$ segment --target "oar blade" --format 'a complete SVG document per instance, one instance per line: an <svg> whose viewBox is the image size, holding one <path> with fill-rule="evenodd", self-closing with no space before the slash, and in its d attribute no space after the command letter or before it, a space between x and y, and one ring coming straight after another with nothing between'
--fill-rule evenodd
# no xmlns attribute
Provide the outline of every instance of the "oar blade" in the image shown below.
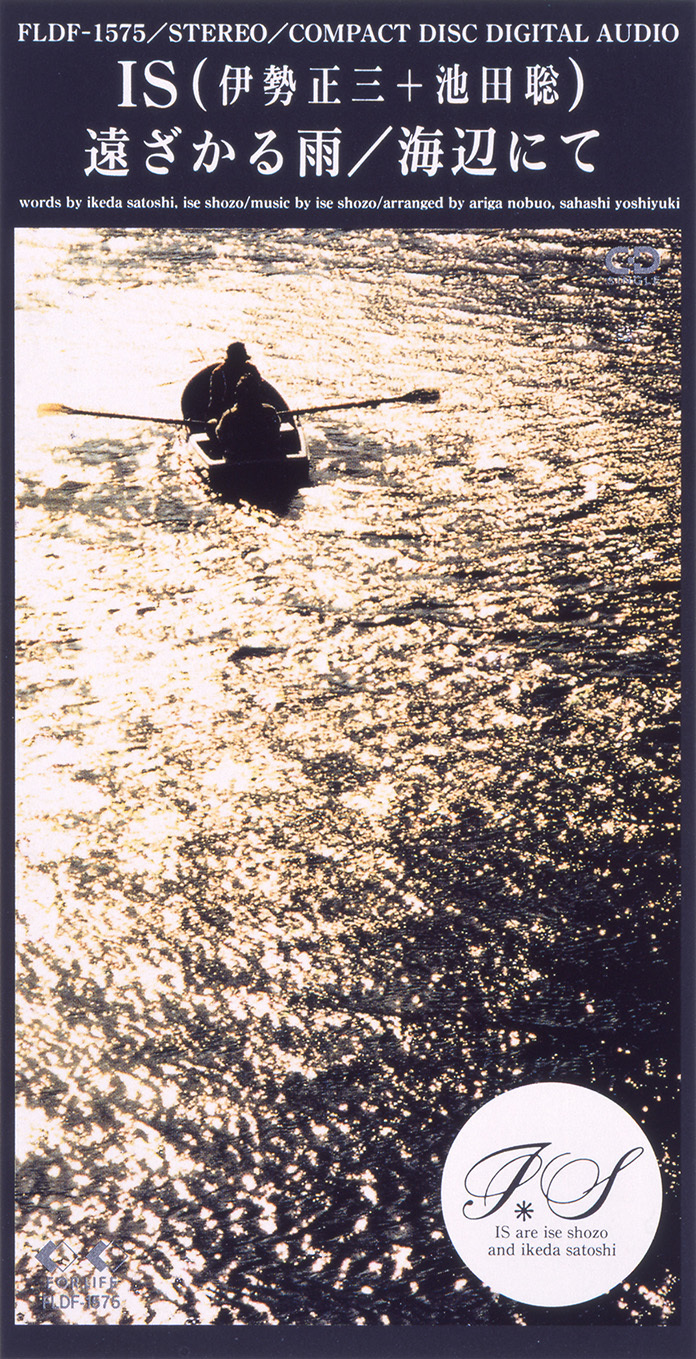
<svg viewBox="0 0 696 1359"><path fill-rule="evenodd" d="M41 403L37 409L38 416L44 416L56 414L70 414L74 413L72 408L61 403Z"/></svg>
<svg viewBox="0 0 696 1359"><path fill-rule="evenodd" d="M422 404L430 403L439 400L440 396L440 390L433 388L426 388L415 390L398 399L404 402L408 402Z"/></svg>

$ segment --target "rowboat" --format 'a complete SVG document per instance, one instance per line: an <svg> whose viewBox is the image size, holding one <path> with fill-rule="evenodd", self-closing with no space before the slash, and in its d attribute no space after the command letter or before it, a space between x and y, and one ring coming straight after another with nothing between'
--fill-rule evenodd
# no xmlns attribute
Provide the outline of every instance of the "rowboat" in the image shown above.
<svg viewBox="0 0 696 1359"><path fill-rule="evenodd" d="M230 501L245 500L261 505L285 501L289 502L301 487L310 485L310 469L304 434L299 426L289 419L282 420L280 433L281 445L279 456L244 461L227 459L214 449L207 433L192 433L189 439L195 469L215 493Z"/></svg>
<svg viewBox="0 0 696 1359"><path fill-rule="evenodd" d="M300 487L310 485L310 470L304 433L279 392L267 380L261 383L261 398L276 409L281 418L279 450L271 457L258 456L248 460L224 457L214 445L206 429L201 430L200 425L206 418L210 376L215 365L210 365L189 382L182 395L182 412L189 429L188 440L192 452L195 469L215 493L230 501L247 500L262 506L288 505Z"/></svg>

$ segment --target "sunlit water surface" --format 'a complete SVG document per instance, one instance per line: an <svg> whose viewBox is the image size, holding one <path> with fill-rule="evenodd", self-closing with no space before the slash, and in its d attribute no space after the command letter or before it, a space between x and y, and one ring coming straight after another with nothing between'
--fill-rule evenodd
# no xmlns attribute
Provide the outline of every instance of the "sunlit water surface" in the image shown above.
<svg viewBox="0 0 696 1359"><path fill-rule="evenodd" d="M663 257L653 287L611 287L603 260L615 237L599 232L104 231L22 232L17 257L19 1120L19 1320L47 1323L539 1324L540 1313L490 1295L452 1251L438 1209L441 1167L456 1132L482 1101L529 1080L576 1080L617 1098L643 1125L658 1154L667 1194L666 1233L624 1288L553 1320L663 1325L675 1315L669 1230L675 1171L675 972L678 510L678 235L640 230ZM314 482L283 515L212 499L166 425L34 413L38 402L175 417L183 383L242 337L259 368L298 407L440 387L437 406L391 405L306 421ZM101 1238L124 1255L117 1312L41 1308L45 1274L33 1253L49 1239L90 1245Z"/></svg>

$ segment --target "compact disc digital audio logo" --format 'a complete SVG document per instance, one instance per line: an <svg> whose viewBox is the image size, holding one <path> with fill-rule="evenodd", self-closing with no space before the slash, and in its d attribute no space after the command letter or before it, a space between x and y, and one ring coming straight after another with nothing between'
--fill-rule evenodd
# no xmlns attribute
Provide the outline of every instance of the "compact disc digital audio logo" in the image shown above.
<svg viewBox="0 0 696 1359"><path fill-rule="evenodd" d="M493 1291L520 1302L542 1307L571 1306L600 1296L622 1282L640 1262L652 1243L661 1215L662 1185L655 1153L640 1126L618 1104L586 1086L549 1082L520 1087L497 1097L477 1111L462 1128L448 1154L442 1177L442 1210L449 1237L465 1264Z"/></svg>
<svg viewBox="0 0 696 1359"><path fill-rule="evenodd" d="M610 274L618 278L639 280L655 274L659 270L661 261L659 251L652 246L646 245L631 246L626 244L613 246L605 255L605 265Z"/></svg>

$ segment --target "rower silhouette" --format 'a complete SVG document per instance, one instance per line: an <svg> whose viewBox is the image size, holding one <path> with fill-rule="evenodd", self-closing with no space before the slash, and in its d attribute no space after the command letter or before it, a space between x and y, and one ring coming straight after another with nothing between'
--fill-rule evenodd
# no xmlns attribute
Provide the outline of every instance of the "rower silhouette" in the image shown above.
<svg viewBox="0 0 696 1359"><path fill-rule="evenodd" d="M238 340L228 345L224 361L209 365L193 377L186 386L182 395L181 405L183 418L190 425L206 425L213 420L217 423L225 411L231 409L236 401L236 389L241 378L248 375L257 378L261 385L261 400L279 411L288 410L287 403L271 384L260 378L258 371L249 359L245 345Z"/></svg>
<svg viewBox="0 0 696 1359"><path fill-rule="evenodd" d="M215 443L227 459L235 461L269 459L281 457L281 419L276 407L263 400L263 384L259 373L249 364L236 383L234 404L223 413L219 421L210 420L208 426Z"/></svg>

